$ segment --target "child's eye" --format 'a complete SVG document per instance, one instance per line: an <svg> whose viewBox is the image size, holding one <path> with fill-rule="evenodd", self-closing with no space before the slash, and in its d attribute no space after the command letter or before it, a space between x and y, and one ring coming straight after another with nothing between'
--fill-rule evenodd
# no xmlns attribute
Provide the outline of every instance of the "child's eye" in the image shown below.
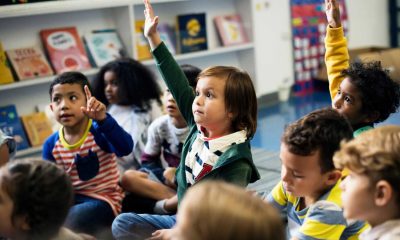
<svg viewBox="0 0 400 240"><path fill-rule="evenodd" d="M349 97L345 97L344 100L349 103L351 103L351 99Z"/></svg>
<svg viewBox="0 0 400 240"><path fill-rule="evenodd" d="M302 176L296 173L293 173L293 177L298 178L302 178L305 176Z"/></svg>
<svg viewBox="0 0 400 240"><path fill-rule="evenodd" d="M199 91L195 91L195 95L197 96L201 95L199 93Z"/></svg>
<svg viewBox="0 0 400 240"><path fill-rule="evenodd" d="M70 97L70 99L74 101L77 100L77 97L73 95L73 96Z"/></svg>
<svg viewBox="0 0 400 240"><path fill-rule="evenodd" d="M59 99L61 98L57 97L53 97L52 102L59 102Z"/></svg>
<svg viewBox="0 0 400 240"><path fill-rule="evenodd" d="M209 92L207 92L206 97L211 98L212 96L213 95Z"/></svg>

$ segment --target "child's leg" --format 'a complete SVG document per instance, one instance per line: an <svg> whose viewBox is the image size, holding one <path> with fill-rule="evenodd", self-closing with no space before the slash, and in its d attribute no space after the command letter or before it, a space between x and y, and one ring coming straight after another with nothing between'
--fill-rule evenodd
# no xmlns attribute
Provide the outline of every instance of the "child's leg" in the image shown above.
<svg viewBox="0 0 400 240"><path fill-rule="evenodd" d="M85 233L93 235L99 234L105 230L109 229L115 217L115 216L111 207L107 202L101 200L78 194L75 194L75 204L70 208L65 224L66 227L78 233Z"/></svg>
<svg viewBox="0 0 400 240"><path fill-rule="evenodd" d="M171 229L175 225L176 221L176 216L162 215L139 214L131 213L123 213L117 216L112 225L112 233L114 238L118 240L121 239L145 239L149 238L154 231L162 229Z"/></svg>
<svg viewBox="0 0 400 240"><path fill-rule="evenodd" d="M139 195L145 197L157 200L167 199L173 197L176 193L174 190L163 184L152 180L148 178L148 174L140 171L132 170L128 170L123 174L121 181L121 185L126 191L134 193Z"/></svg>

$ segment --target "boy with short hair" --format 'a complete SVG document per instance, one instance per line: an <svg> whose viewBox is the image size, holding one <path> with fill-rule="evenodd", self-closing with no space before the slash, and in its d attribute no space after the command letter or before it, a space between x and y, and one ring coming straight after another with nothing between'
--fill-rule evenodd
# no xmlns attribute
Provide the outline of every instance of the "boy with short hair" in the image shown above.
<svg viewBox="0 0 400 240"><path fill-rule="evenodd" d="M341 168L345 167L350 170L350 174L343 181L340 186L342 190L342 198L345 217L367 221L370 225L371 229L364 232L360 235L360 239L365 240L379 240L400 239L400 131L400 126L383 126L364 133L359 137L341 145L341 149L334 156L334 162L336 167Z"/></svg>
<svg viewBox="0 0 400 240"><path fill-rule="evenodd" d="M348 119L354 130L354 136L358 135L362 132L373 128L374 124L386 120L390 114L396 112L400 104L400 89L399 84L393 81L388 74L387 70L382 68L381 63L377 61L366 63L349 63L349 57L346 38L344 36L343 29L340 19L340 11L337 0L325 0L326 8L326 14L328 22L325 44L326 47L325 60L327 68L329 83L329 88L332 100L332 107Z"/></svg>
<svg viewBox="0 0 400 240"><path fill-rule="evenodd" d="M310 113L288 126L285 130L281 140L280 156L282 163L281 180L267 197L267 201L271 203L279 210L287 215L289 232L291 239L346 239L358 235L364 226L364 222L349 222L345 219L341 208L340 191L339 187L342 171L335 169L332 159L334 153L339 147L341 140L352 138L352 129L347 120L333 109L321 109Z"/></svg>
<svg viewBox="0 0 400 240"><path fill-rule="evenodd" d="M80 72L66 72L57 77L52 83L49 91L51 99L51 109L54 113L56 119L62 126L60 130L49 137L43 147L43 159L54 162L70 176L75 194L75 202L69 212L66 222L66 226L78 232L93 234L97 233L105 228L109 228L116 215L120 212L123 193L118 183L119 175L117 167L116 156L123 156L128 154L132 151L133 143L131 136L121 128L111 116L107 114L105 105L91 95L87 78Z"/></svg>

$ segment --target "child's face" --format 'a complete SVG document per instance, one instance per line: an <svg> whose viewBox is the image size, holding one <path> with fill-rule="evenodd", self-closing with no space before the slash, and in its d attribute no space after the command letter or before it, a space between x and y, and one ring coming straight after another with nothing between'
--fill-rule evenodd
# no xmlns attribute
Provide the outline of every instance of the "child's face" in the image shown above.
<svg viewBox="0 0 400 240"><path fill-rule="evenodd" d="M12 222L12 213L14 205L12 200L3 187L3 183L0 176L0 236L12 238L13 237L15 237L15 232L17 231L14 226Z"/></svg>
<svg viewBox="0 0 400 240"><path fill-rule="evenodd" d="M357 125L355 124L365 123L367 116L365 113L362 113L362 105L361 94L357 88L351 83L349 78L347 76L340 85L338 92L334 98L332 102L332 107L342 115L344 115L349 121L352 126Z"/></svg>
<svg viewBox="0 0 400 240"><path fill-rule="evenodd" d="M203 77L198 80L196 87L195 94L196 96L193 102L192 106L192 110L194 117L195 122L210 131L220 130L220 136L225 135L231 133L231 122L232 114L226 111L224 90L226 81L222 79L214 77Z"/></svg>
<svg viewBox="0 0 400 240"><path fill-rule="evenodd" d="M81 121L85 119L85 116L81 110L81 107L86 107L86 96L79 84L56 84L53 88L51 107L57 121L65 127L73 127L81 123Z"/></svg>
<svg viewBox="0 0 400 240"><path fill-rule="evenodd" d="M116 74L112 71L106 71L104 77L104 82L105 90L104 88L106 98L110 105L111 104L118 104L119 101L118 96L118 82Z"/></svg>
<svg viewBox="0 0 400 240"><path fill-rule="evenodd" d="M303 156L294 154L289 151L285 143L281 143L280 157L282 164L281 174L281 178L284 187L286 191L293 195L297 197L303 197L312 201L316 201L320 196L323 191L328 187L327 180L329 172L325 173L321 173L321 167L319 162L320 156L319 151L317 151L311 155L307 156Z"/></svg>
<svg viewBox="0 0 400 240"><path fill-rule="evenodd" d="M166 111L169 116L176 119L183 119L183 117L170 91L168 90L170 89L166 89L166 90L164 93L164 102Z"/></svg>
<svg viewBox="0 0 400 240"><path fill-rule="evenodd" d="M362 174L358 174L354 172L350 171L350 174L341 182L340 187L342 191L341 197L344 210L344 217L351 219L366 220L366 221L370 220L369 215L371 214L371 210L376 208L374 201L374 193L369 180L367 176Z"/></svg>

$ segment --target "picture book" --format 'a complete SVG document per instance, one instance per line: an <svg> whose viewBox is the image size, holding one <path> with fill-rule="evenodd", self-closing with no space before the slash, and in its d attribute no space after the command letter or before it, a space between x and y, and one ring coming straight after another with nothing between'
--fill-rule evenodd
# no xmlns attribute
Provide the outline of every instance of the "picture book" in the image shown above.
<svg viewBox="0 0 400 240"><path fill-rule="evenodd" d="M39 46L33 46L31 47L27 47L14 49L6 51L8 58L10 61L14 72L18 79L19 80L25 80L34 78L54 75L53 71L43 52Z"/></svg>
<svg viewBox="0 0 400 240"><path fill-rule="evenodd" d="M29 147L28 141L27 139L19 118L15 105L6 105L8 106L4 106L0 107L0 129L7 135L11 136L15 139L17 147L17 151L25 149Z"/></svg>
<svg viewBox="0 0 400 240"><path fill-rule="evenodd" d="M239 14L234 14L232 15L218 16L214 18L214 22L217 30L220 41L223 46L227 46L245 43L249 41L245 31L244 28L243 23Z"/></svg>
<svg viewBox="0 0 400 240"><path fill-rule="evenodd" d="M147 40L144 35L143 31L144 27L144 20L136 20L135 23L135 42L136 54L136 58L139 60L144 60L152 58L151 52L150 51L150 47Z"/></svg>
<svg viewBox="0 0 400 240"><path fill-rule="evenodd" d="M39 113L34 113L22 116L21 117L21 121L22 123L28 138L29 142L32 147L39 146L41 146L44 142L53 132L51 124L49 120L44 112L37 112Z"/></svg>
<svg viewBox="0 0 400 240"><path fill-rule="evenodd" d="M178 44L180 53L186 53L204 50L208 49L207 33L206 28L206 13L196 13L194 14L190 14L178 15L177 18L178 40Z"/></svg>
<svg viewBox="0 0 400 240"><path fill-rule="evenodd" d="M81 39L78 34L76 27L63 27L65 28L44 29L40 31L41 38L50 60L57 74L62 73L66 71L78 71L88 69L92 68L91 67Z"/></svg>
<svg viewBox="0 0 400 240"><path fill-rule="evenodd" d="M109 29L105 30L95 30L90 33L84 34L84 42L88 49L88 53L94 62L95 66L100 67L111 61L122 57L126 55L123 45L117 32L113 29Z"/></svg>
<svg viewBox="0 0 400 240"><path fill-rule="evenodd" d="M158 26L158 31L160 35L161 40L163 41L171 53L172 54L176 54L176 39L175 32L173 27L166 23L159 23Z"/></svg>
<svg viewBox="0 0 400 240"><path fill-rule="evenodd" d="M36 111L39 112L44 112L46 116L50 122L53 133L54 132L58 131L62 126L56 119L54 113L51 109L50 105L47 101L47 103L40 103L35 106Z"/></svg>
<svg viewBox="0 0 400 240"><path fill-rule="evenodd" d="M9 62L7 58L1 42L0 43L0 85L14 82L14 78L13 78Z"/></svg>

